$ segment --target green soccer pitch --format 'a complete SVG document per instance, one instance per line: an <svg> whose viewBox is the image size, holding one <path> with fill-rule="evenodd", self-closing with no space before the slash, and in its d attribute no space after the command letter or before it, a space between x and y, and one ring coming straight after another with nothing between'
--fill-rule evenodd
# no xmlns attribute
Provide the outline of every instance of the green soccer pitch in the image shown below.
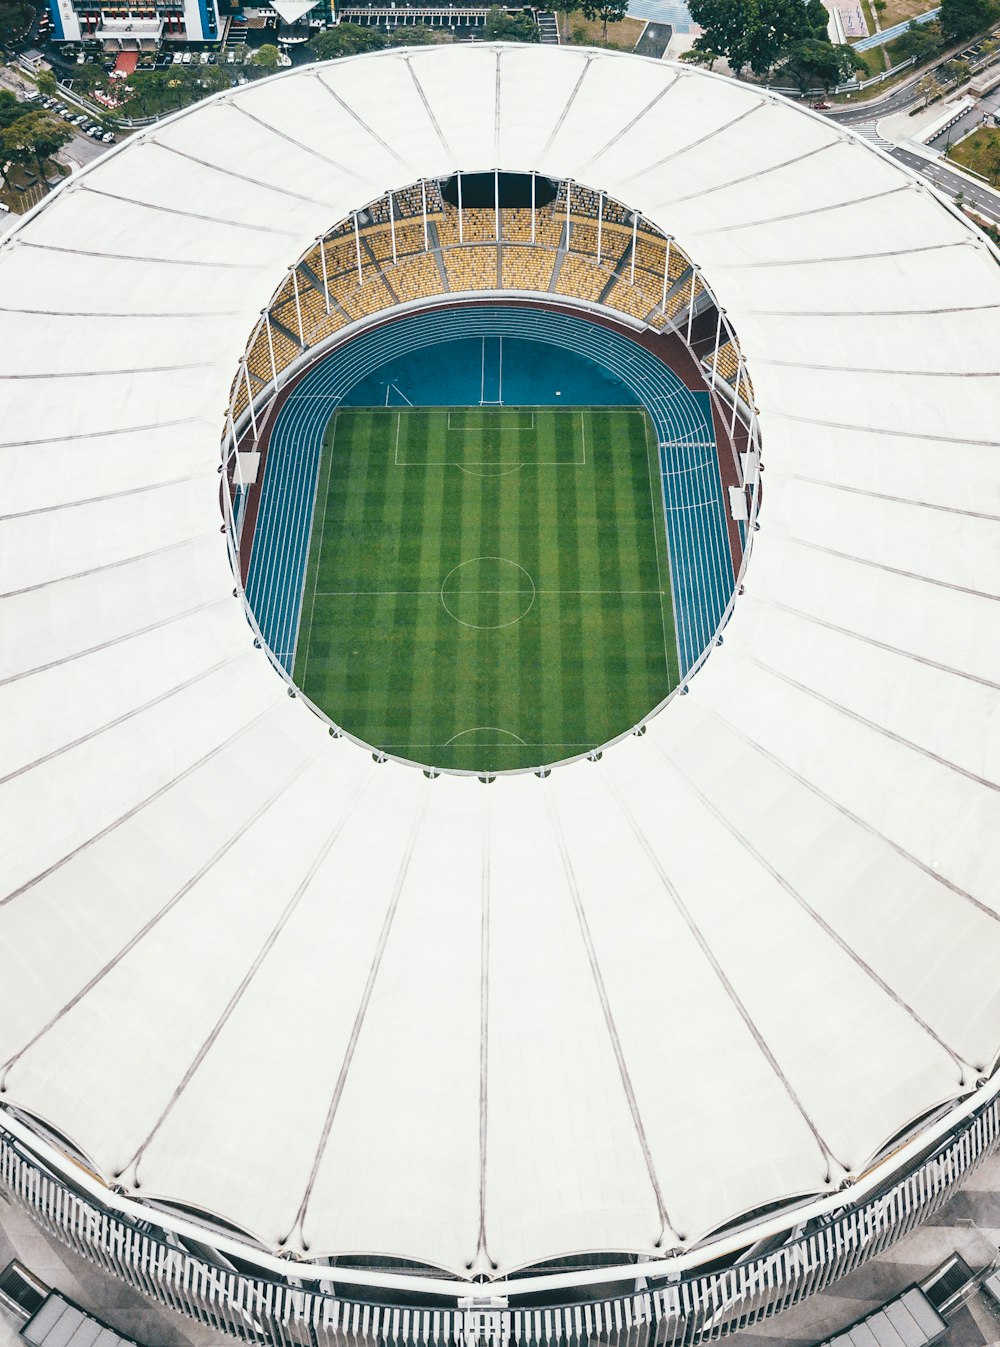
<svg viewBox="0 0 1000 1347"><path fill-rule="evenodd" d="M293 677L305 694L344 729L378 749L431 766L487 772L534 767L586 752L629 729L663 699L679 680L663 512L654 433L643 408L339 409L324 438Z"/></svg>

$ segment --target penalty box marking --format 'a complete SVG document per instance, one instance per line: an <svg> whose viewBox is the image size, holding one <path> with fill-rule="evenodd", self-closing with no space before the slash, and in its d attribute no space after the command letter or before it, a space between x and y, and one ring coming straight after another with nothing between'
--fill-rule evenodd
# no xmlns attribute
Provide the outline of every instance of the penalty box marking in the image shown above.
<svg viewBox="0 0 1000 1347"><path fill-rule="evenodd" d="M536 460L505 464L487 460L420 460L408 461L399 459L401 427L403 412L396 412L397 426L394 447L394 466L400 467L417 466L454 466L461 469L483 467L493 468L506 466L512 471L528 466L575 467L587 466L586 445L586 410L574 408L546 407L538 410L557 415L580 415L581 460ZM612 412L618 415L645 415L645 407L612 407L590 409L591 413ZM458 409L449 409L447 431L459 434L464 429L483 429L486 425L465 427L452 426L451 418L454 411L464 416L476 413L474 408L470 414ZM525 409L532 418L530 427L518 425L515 430L535 429L534 410ZM420 409L414 410L427 411L442 411L446 409ZM511 414L517 414L511 408Z"/></svg>

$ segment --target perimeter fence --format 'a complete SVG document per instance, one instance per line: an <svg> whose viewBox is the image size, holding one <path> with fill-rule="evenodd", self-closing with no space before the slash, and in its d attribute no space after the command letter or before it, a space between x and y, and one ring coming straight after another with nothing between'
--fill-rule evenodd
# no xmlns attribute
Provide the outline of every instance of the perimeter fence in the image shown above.
<svg viewBox="0 0 1000 1347"><path fill-rule="evenodd" d="M693 1347L751 1327L819 1291L885 1250L936 1212L999 1143L1000 1101L995 1096L927 1157L865 1201L827 1218L819 1228L790 1238L781 1247L708 1274L653 1278L648 1265L636 1264L637 1285L646 1280L646 1288L603 1299L539 1308L509 1308L496 1292L517 1293L517 1281L479 1288L456 1282L456 1307L435 1309L346 1298L335 1293L336 1268L324 1269L330 1281L307 1284L290 1261L287 1280L243 1272L194 1254L165 1231L105 1209L47 1166L24 1145L0 1126L0 1185L48 1234L118 1280L203 1324L251 1343L284 1347L595 1347ZM458 1297L471 1299L478 1290L485 1297L483 1307L462 1308Z"/></svg>

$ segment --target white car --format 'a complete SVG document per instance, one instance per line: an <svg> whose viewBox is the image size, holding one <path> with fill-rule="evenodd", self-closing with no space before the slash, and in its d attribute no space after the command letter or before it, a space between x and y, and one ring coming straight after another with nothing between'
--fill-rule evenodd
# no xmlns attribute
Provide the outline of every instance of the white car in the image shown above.
<svg viewBox="0 0 1000 1347"><path fill-rule="evenodd" d="M175 52L173 55L172 64L176 65L182 62L183 57L181 52Z"/></svg>
<svg viewBox="0 0 1000 1347"><path fill-rule="evenodd" d="M190 64L192 61L192 53L189 51L184 53L182 59L182 63L186 65Z"/></svg>
<svg viewBox="0 0 1000 1347"><path fill-rule="evenodd" d="M208 65L210 58L209 53L206 51L200 54L199 60L201 65Z"/></svg>
<svg viewBox="0 0 1000 1347"><path fill-rule="evenodd" d="M230 64L235 62L236 56L235 50L230 49L226 56L226 62Z"/></svg>
<svg viewBox="0 0 1000 1347"><path fill-rule="evenodd" d="M105 132L101 137L102 141L106 143L112 143L115 141L115 137L113 133L109 132Z"/></svg>

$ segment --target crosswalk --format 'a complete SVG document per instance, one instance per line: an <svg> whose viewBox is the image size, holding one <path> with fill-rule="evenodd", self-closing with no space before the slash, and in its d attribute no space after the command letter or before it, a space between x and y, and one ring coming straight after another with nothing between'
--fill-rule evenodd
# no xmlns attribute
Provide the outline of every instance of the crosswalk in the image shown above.
<svg viewBox="0 0 1000 1347"><path fill-rule="evenodd" d="M850 129L863 138L886 152L891 152L897 147L891 142L886 140L878 134L876 121L872 120L868 122L853 124Z"/></svg>

